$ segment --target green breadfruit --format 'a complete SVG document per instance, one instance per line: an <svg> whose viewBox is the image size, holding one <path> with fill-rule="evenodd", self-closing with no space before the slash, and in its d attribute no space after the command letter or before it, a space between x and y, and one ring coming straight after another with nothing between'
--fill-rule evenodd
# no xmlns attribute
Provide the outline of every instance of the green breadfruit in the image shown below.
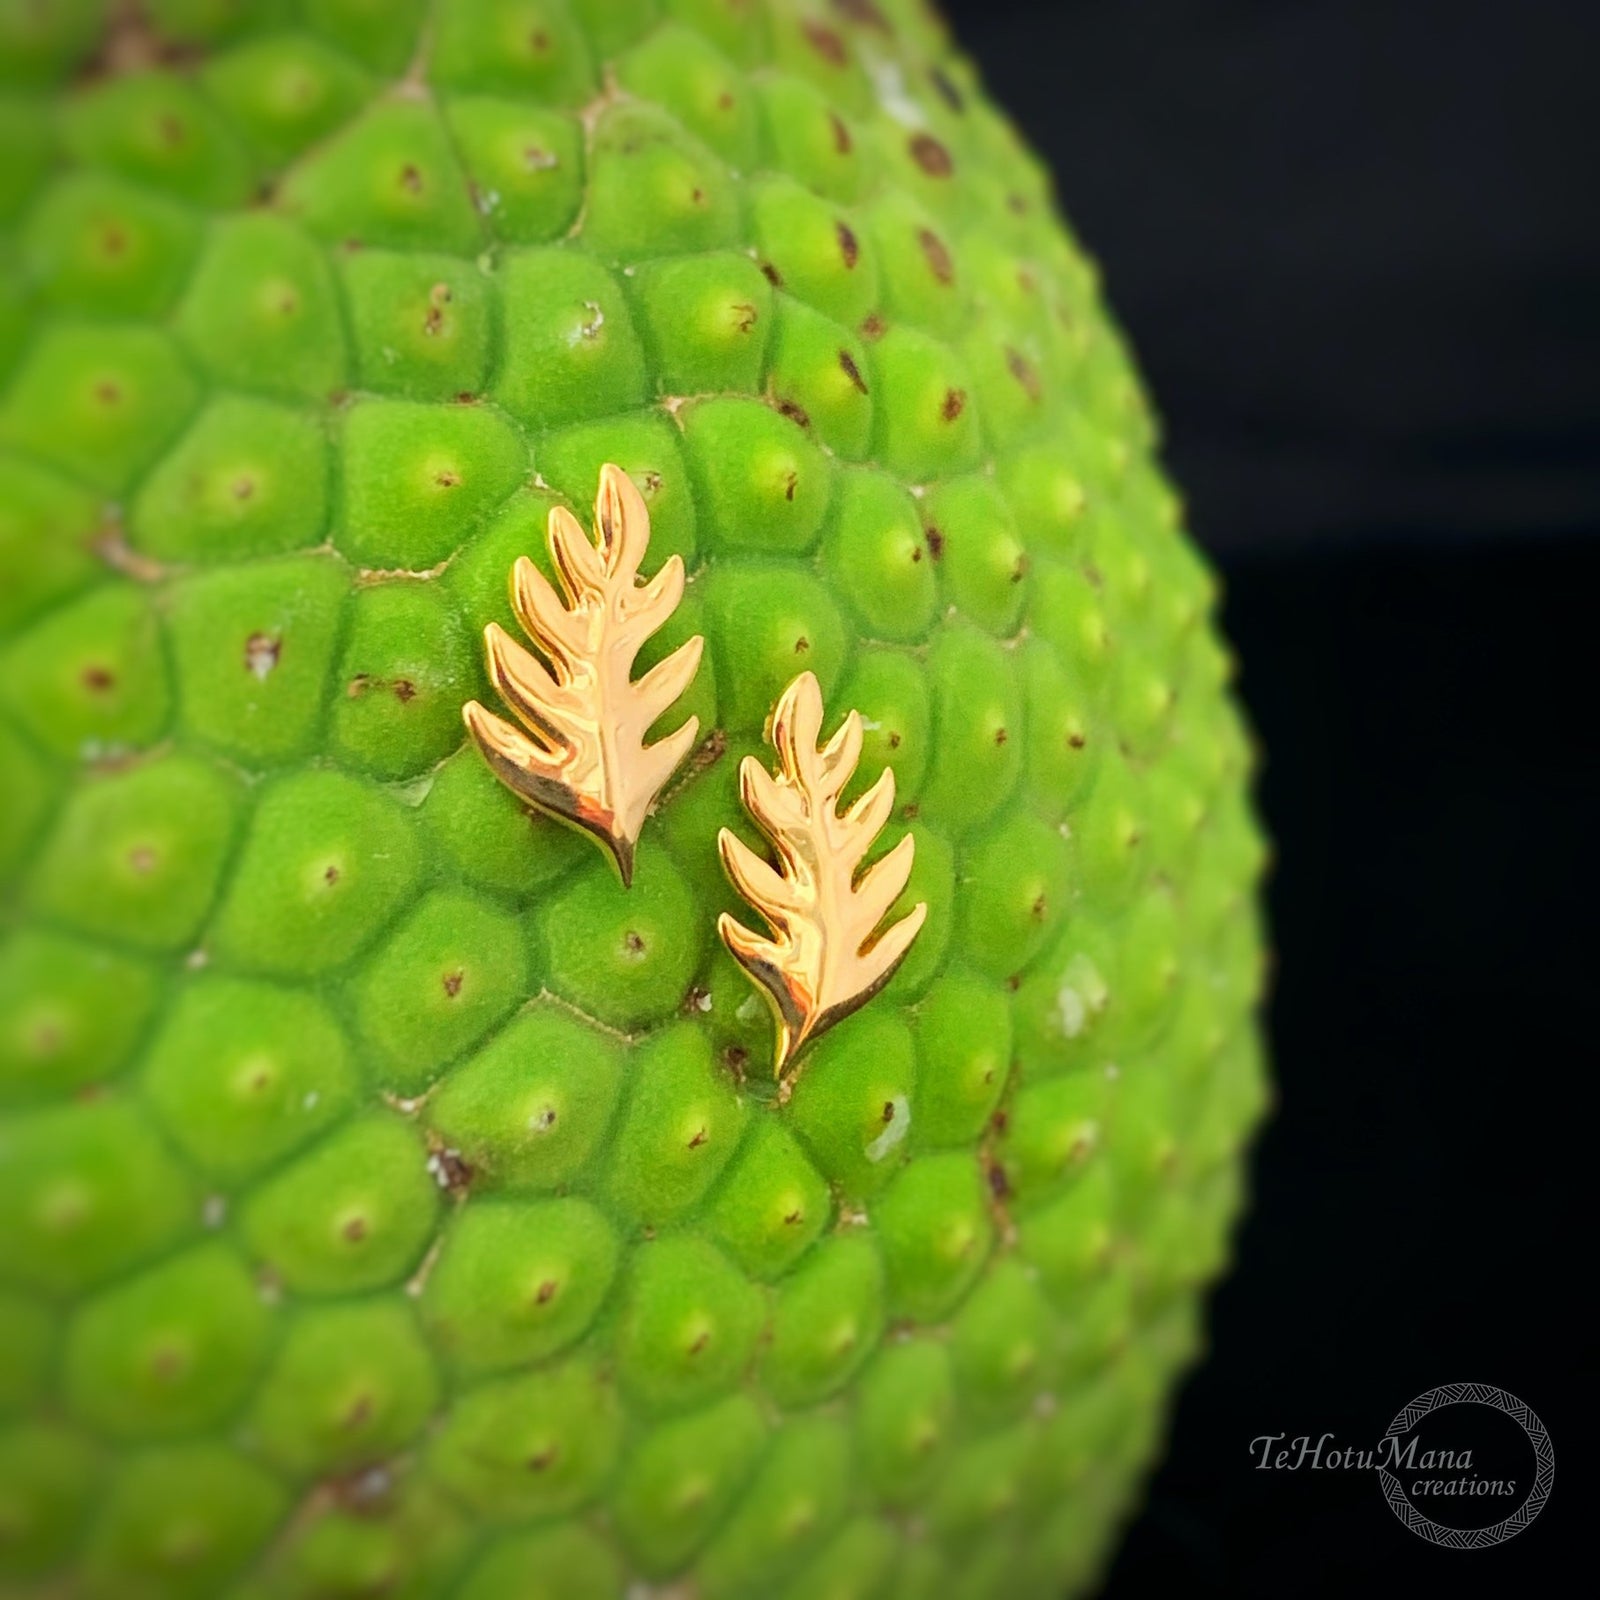
<svg viewBox="0 0 1600 1600"><path fill-rule="evenodd" d="M1154 458L1156 429L1128 355L1039 169L921 0L5 0L0 6L0 1344L0 1591L16 1596L587 1600L659 1585L703 1600L1057 1596L1091 1586L1149 1467L1242 1198L1241 1152L1266 1098L1254 1009L1263 973L1249 751L1211 619L1216 591ZM646 576L680 555L688 591L637 670L704 634L701 669L655 736L698 717L701 742L644 826L630 892L589 840L525 809L492 775L462 728L462 703L489 702L481 630L513 626L506 576L562 505L585 521L605 462L628 473L651 513ZM850 801L887 765L898 792L879 850L913 837L916 863L893 916L926 901L927 923L886 989L802 1052L780 1096L766 1005L715 936L719 913L750 917L717 861L719 828L759 846L736 783L780 691L814 673L833 729L856 707L866 738Z"/></svg>

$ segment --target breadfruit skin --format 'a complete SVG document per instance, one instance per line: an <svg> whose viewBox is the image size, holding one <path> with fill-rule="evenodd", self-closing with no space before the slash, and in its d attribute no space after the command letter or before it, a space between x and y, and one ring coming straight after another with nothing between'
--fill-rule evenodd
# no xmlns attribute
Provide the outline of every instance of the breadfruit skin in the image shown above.
<svg viewBox="0 0 1600 1600"><path fill-rule="evenodd" d="M0 4L0 1302L0 1594L124 1600L427 1599L1056 1597L1092 1588L1158 1450L1171 1389L1201 1347L1204 1290L1223 1267L1266 1084L1256 1012L1264 971L1250 749L1213 619L1217 591L1156 460L1157 429L1128 352L1041 170L920 0L7 0ZM520 806L466 740L462 702L488 699L481 630L513 625L506 576L562 504L586 522L604 462L627 470L650 506L649 572L677 552L691 583L641 667L702 632L706 658L663 731L694 713L706 738L646 825L629 892L589 841ZM909 831L928 923L888 988L806 1051L780 1097L766 1007L715 937L718 913L748 915L717 863L720 826L758 845L735 780L783 686L803 669L868 728L855 794L887 764L898 786L885 848Z"/></svg>

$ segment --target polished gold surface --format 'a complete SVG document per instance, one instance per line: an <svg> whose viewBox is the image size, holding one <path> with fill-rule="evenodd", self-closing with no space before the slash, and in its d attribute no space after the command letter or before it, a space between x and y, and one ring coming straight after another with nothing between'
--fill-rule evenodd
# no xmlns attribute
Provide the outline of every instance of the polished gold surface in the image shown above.
<svg viewBox="0 0 1600 1600"><path fill-rule="evenodd" d="M719 919L719 932L732 955L767 995L777 1023L775 1073L780 1079L801 1046L870 1000L890 978L926 919L925 902L880 932L879 926L908 881L916 846L909 835L863 873L860 865L894 806L895 782L890 768L841 815L837 800L856 769L863 739L860 715L852 709L834 737L819 750L823 705L818 680L808 671L788 684L773 713L770 736L780 763L774 776L756 758L746 757L739 772L742 801L775 848L780 870L776 870L725 828L717 841L726 872L736 888L773 928L773 939L753 933L725 912Z"/></svg>
<svg viewBox="0 0 1600 1600"><path fill-rule="evenodd" d="M624 471L609 463L601 469L595 515L596 541L592 543L572 514L560 506L550 511L547 538L565 599L525 555L513 567L510 590L516 615L546 661L542 661L493 622L485 629L489 676L497 692L521 725L520 729L471 700L462 708L466 725L496 776L527 803L588 833L609 853L625 885L631 883L639 833L659 791L695 742L699 721L692 716L673 733L647 747L646 732L689 686L698 668L704 639L693 637L633 682L632 665L643 643L670 619L682 596L685 580L682 560L673 554L647 583L637 578L649 541L649 510Z"/></svg>

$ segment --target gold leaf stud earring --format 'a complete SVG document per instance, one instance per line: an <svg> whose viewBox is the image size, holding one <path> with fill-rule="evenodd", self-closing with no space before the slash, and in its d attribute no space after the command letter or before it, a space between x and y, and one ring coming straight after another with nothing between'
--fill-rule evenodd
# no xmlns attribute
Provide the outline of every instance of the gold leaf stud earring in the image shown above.
<svg viewBox="0 0 1600 1600"><path fill-rule="evenodd" d="M724 912L717 930L732 955L765 992L777 1023L775 1074L780 1078L800 1047L870 1000L890 979L926 919L925 901L885 929L879 926L908 881L916 845L909 835L863 873L859 866L893 809L895 785L890 767L841 815L837 801L859 762L862 740L861 716L853 709L832 739L819 749L823 706L818 680L808 671L790 682L774 708L770 736L779 760L776 775L751 756L743 760L739 776L742 802L775 848L780 868L775 870L725 827L719 834L720 857L735 888L772 927L772 939L755 934Z"/></svg>
<svg viewBox="0 0 1600 1600"><path fill-rule="evenodd" d="M521 729L470 701L463 706L464 722L497 778L528 804L589 834L610 856L625 886L631 884L639 834L656 796L697 739L698 719L692 716L674 732L648 747L643 741L652 724L685 692L698 670L704 640L694 636L635 681L630 676L639 648L674 614L685 584L683 561L673 553L647 583L637 579L650 534L648 509L634 484L619 467L607 463L600 471L593 543L570 512L558 506L549 513L547 539L565 599L526 556L517 559L510 579L515 614L549 666L491 622L485 630L489 677Z"/></svg>

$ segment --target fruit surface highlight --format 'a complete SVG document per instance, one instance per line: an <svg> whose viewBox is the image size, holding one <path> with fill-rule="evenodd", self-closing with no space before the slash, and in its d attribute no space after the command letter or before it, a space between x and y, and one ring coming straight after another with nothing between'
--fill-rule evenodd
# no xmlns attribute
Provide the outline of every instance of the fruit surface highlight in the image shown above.
<svg viewBox="0 0 1600 1600"><path fill-rule="evenodd" d="M1168 1395L1201 1344L1202 1290L1223 1266L1265 1086L1255 1013L1263 971L1249 749L1212 619L1216 588L1155 460L1156 427L1126 349L1041 171L921 0L21 0L0 5L0 1324L0 1593L102 1600L430 1600L1051 1597L1092 1588L1158 1448ZM637 672L704 634L700 671L653 737L697 718L700 741L641 828L630 890L591 842L520 805L467 740L460 707L487 698L482 629L514 626L506 580L519 555L544 565L551 506L588 518L604 463L626 471L650 509L648 576L676 554L689 583ZM896 804L876 849L916 840L898 917L925 901L927 922L883 992L797 1054L780 1096L771 1016L716 934L718 915L751 916L718 861L719 828L762 853L736 779L784 686L808 671L822 690L826 738L855 707L866 739L846 804L890 767Z"/></svg>

